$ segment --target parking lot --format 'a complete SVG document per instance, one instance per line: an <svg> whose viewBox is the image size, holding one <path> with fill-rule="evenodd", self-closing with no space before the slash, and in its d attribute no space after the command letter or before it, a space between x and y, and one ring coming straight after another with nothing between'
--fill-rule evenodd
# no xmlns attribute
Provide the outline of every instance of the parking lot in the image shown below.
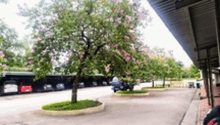
<svg viewBox="0 0 220 125"><path fill-rule="evenodd" d="M150 124L157 125L175 125L179 124L188 108L194 93L195 93L196 89L180 88L170 88L166 91L160 92L152 92L148 97L136 98L127 98L117 97L113 96L113 92L110 86L105 87L99 87L79 89L78 94L78 99L97 99L106 104L106 107L104 111L90 115L75 116L69 117L56 117L42 116L40 113L40 107L45 104L67 100L69 100L71 95L71 91L69 90L58 92L42 93L8 96L0 97L0 124L5 125L40 125L44 124L51 125L67 125L71 124L78 125L116 125L127 124L131 125L135 124L142 125L146 125ZM148 84L143 84L134 88L138 89Z"/></svg>

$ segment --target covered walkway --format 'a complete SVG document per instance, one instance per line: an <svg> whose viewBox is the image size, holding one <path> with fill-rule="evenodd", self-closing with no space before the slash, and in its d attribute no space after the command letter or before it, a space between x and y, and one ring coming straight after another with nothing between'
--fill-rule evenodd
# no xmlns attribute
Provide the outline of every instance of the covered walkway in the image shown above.
<svg viewBox="0 0 220 125"><path fill-rule="evenodd" d="M201 91L201 97L202 98L200 105L200 110L198 120L198 124L202 124L201 123L208 111L215 106L220 105L220 95L219 97L220 89L218 86L220 85L220 77L219 73L220 67L219 63L220 61L220 0L149 0L149 2L154 9L176 39L186 52L193 62L203 73L204 86L202 86Z"/></svg>

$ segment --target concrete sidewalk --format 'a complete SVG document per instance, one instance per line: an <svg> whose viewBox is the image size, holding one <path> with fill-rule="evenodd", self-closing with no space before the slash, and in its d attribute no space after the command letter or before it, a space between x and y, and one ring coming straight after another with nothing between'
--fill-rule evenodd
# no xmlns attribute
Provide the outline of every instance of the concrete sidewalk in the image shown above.
<svg viewBox="0 0 220 125"><path fill-rule="evenodd" d="M200 104L199 97L199 90L196 90L194 94L194 97L193 97L188 109L187 112L186 112L182 122L181 125L195 125L197 122L198 113L199 109L199 102Z"/></svg>
<svg viewBox="0 0 220 125"><path fill-rule="evenodd" d="M198 118L197 122L198 121L197 125L203 125L203 121L207 113L211 110L211 106L208 103L208 101L206 93L204 86L201 86L200 91L199 89L200 94L200 98L201 96L202 98L200 101L198 114ZM214 85L213 83L213 88L214 102L215 106L220 105L220 99L219 95L220 91L220 88L216 87L215 83Z"/></svg>

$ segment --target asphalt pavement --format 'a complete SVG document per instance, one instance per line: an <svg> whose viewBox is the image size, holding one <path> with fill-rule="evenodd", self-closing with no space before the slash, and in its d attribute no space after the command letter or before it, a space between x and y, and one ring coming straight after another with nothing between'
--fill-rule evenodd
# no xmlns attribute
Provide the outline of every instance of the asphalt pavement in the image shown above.
<svg viewBox="0 0 220 125"><path fill-rule="evenodd" d="M136 98L122 97L117 97L113 96L113 92L110 86L105 87L101 87L87 88L79 89L78 94L78 99L97 99L106 104L106 107L104 111L98 113L87 115L63 117L59 117L43 116L40 113L40 108L41 106L49 103L62 101L66 100L70 100L71 96L71 91L67 90L58 92L40 93L19 95L6 96L0 97L0 125L66 125L125 125L135 125L133 124L142 125L179 125L183 119L186 112L189 108L194 94L197 89L179 88L170 88L166 91L160 92L153 92L147 97ZM139 89L144 86L148 86L150 84L146 83L134 88Z"/></svg>

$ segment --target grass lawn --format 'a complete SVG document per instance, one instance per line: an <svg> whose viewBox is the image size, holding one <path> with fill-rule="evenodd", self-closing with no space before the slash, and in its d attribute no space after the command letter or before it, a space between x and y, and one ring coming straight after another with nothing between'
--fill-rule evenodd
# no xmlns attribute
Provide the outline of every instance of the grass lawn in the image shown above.
<svg viewBox="0 0 220 125"><path fill-rule="evenodd" d="M47 105L43 106L42 109L44 110L59 111L75 110L84 109L91 107L95 107L96 106L101 105L101 103L97 101L91 100L79 100L81 101L77 101L77 103L71 103L71 101L60 102Z"/></svg>
<svg viewBox="0 0 220 125"><path fill-rule="evenodd" d="M149 91L141 90L134 90L132 91L118 91L117 94L136 94L147 93Z"/></svg>

